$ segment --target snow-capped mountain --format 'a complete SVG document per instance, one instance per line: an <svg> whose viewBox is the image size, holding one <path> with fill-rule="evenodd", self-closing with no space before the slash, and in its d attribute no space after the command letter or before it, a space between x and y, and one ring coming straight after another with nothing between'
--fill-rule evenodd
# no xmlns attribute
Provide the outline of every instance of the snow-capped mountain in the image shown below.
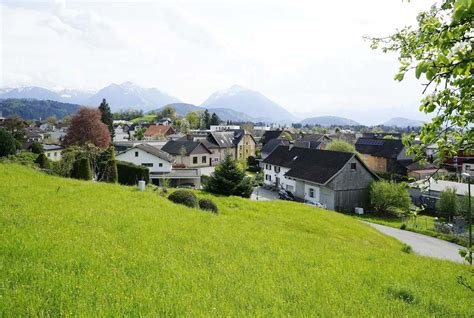
<svg viewBox="0 0 474 318"><path fill-rule="evenodd" d="M60 100L60 96L55 92L44 88L38 87L22 87L18 88L6 89L0 95L0 99L15 98L29 98L41 100Z"/></svg>
<svg viewBox="0 0 474 318"><path fill-rule="evenodd" d="M225 108L244 113L260 121L271 121L275 122L280 121L285 121L290 122L295 120L295 116L290 113L281 106L272 101L260 93L237 85L235 85L227 89L221 90L214 93L205 101L200 106L211 109L220 108Z"/></svg>
<svg viewBox="0 0 474 318"><path fill-rule="evenodd" d="M247 114L230 109L226 108L214 108L209 110L210 113L216 113L221 120L227 121L229 120L239 122L256 122L256 119L247 115ZM175 109L176 113L180 116L186 116L190 112L205 112L206 108L198 106L192 104L182 103L174 103L167 105ZM157 108L156 112L162 111L164 107L162 107L158 109Z"/></svg>
<svg viewBox="0 0 474 318"><path fill-rule="evenodd" d="M147 111L153 109L172 103L179 102L179 99L169 95L155 88L145 88L134 84L130 82L126 82L121 84L112 84L100 90L95 94L85 100L83 103L88 106L98 106L105 97L112 110L128 109L132 108Z"/></svg>

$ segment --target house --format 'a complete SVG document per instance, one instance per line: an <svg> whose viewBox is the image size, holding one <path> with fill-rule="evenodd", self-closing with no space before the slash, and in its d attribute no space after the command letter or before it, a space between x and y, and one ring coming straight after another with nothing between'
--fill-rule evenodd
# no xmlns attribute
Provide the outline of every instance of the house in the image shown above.
<svg viewBox="0 0 474 318"><path fill-rule="evenodd" d="M463 173L467 173L471 175L472 176L474 176L474 158L470 159L469 159L463 162L462 167L462 171Z"/></svg>
<svg viewBox="0 0 474 318"><path fill-rule="evenodd" d="M238 129L236 130L232 130L234 134L233 139L234 137L234 143L236 151L235 156L238 159L246 160L250 156L255 156L256 142L252 135L243 129Z"/></svg>
<svg viewBox="0 0 474 318"><path fill-rule="evenodd" d="M151 173L168 173L172 171L173 158L167 153L157 148L147 144L139 144L122 152L117 155L116 159L120 161L124 161L132 163L136 165L141 165L147 167Z"/></svg>
<svg viewBox="0 0 474 318"><path fill-rule="evenodd" d="M218 131L235 130L240 129L240 126L236 125L210 125L210 131Z"/></svg>
<svg viewBox="0 0 474 318"><path fill-rule="evenodd" d="M327 135L321 134L302 134L300 135L296 135L293 141L293 146L296 147L308 148L317 149L324 149L331 140Z"/></svg>
<svg viewBox="0 0 474 318"><path fill-rule="evenodd" d="M46 133L44 130L34 127L27 127L25 130L26 142L29 143L38 142L42 142L45 138Z"/></svg>
<svg viewBox="0 0 474 318"><path fill-rule="evenodd" d="M404 169L401 169L397 161L397 157L404 148L403 142L399 139L390 139L368 138L359 138L356 142L355 147L357 152L361 154L367 165L372 171L380 173L385 173L404 174Z"/></svg>
<svg viewBox="0 0 474 318"><path fill-rule="evenodd" d="M294 194L296 198L304 201L317 202L323 204L329 209L340 211L351 211L356 207L366 207L368 202L368 189L371 183L378 178L357 155L352 153L305 148L279 146L263 161L264 167L264 183L288 190Z"/></svg>
<svg viewBox="0 0 474 318"><path fill-rule="evenodd" d="M261 145L263 146L271 140L279 138L283 132L283 130L268 130L264 132L260 140Z"/></svg>
<svg viewBox="0 0 474 318"><path fill-rule="evenodd" d="M64 147L60 145L54 144L44 144L42 145L45 156L50 160L55 161L59 161L61 158L61 154L63 149L64 151Z"/></svg>
<svg viewBox="0 0 474 318"><path fill-rule="evenodd" d="M150 125L146 130L144 134L144 138L147 140L165 139L166 136L176 133L175 132L171 125Z"/></svg>
<svg viewBox="0 0 474 318"><path fill-rule="evenodd" d="M269 141L262 147L261 152L261 158L263 159L267 158L274 149L281 145L285 146L289 146L290 144L290 142L286 139L282 139L276 138Z"/></svg>
<svg viewBox="0 0 474 318"><path fill-rule="evenodd" d="M397 162L399 166L397 170L399 171L401 175L404 175L418 180L426 178L438 173L443 173L448 171L439 168L433 164L429 163L423 163L423 164L419 162L414 160L414 156L407 154L408 149L406 145L397 157Z"/></svg>
<svg viewBox="0 0 474 318"><path fill-rule="evenodd" d="M172 120L172 119L168 117L163 117L165 118L162 118L157 121L158 125L171 125L173 121Z"/></svg>
<svg viewBox="0 0 474 318"><path fill-rule="evenodd" d="M198 141L187 139L181 139L177 140L171 140L166 143L161 149L163 151L171 155L175 160L175 164L190 168L203 167L212 166L212 151L205 146L202 141Z"/></svg>

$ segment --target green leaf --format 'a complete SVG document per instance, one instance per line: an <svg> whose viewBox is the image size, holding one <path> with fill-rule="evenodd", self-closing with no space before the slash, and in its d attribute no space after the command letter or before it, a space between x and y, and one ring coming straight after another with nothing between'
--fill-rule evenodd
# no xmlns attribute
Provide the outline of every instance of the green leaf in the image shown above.
<svg viewBox="0 0 474 318"><path fill-rule="evenodd" d="M439 55L439 59L443 64L447 65L449 64L449 60L446 56L442 55Z"/></svg>
<svg viewBox="0 0 474 318"><path fill-rule="evenodd" d="M398 81L402 81L404 78L404 73L399 73L395 75L394 79Z"/></svg>
<svg viewBox="0 0 474 318"><path fill-rule="evenodd" d="M422 73L426 63L423 61L419 63L416 67L415 74L417 79L419 79L421 75L421 73Z"/></svg>

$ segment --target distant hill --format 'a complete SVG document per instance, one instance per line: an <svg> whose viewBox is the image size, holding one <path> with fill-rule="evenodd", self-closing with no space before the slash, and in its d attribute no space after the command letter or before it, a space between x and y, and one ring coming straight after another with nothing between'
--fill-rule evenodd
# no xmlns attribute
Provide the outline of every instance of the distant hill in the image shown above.
<svg viewBox="0 0 474 318"><path fill-rule="evenodd" d="M231 109L221 108L216 108L212 109L208 109L210 113L216 113L222 121L226 121L230 120L234 121L247 122L258 122L255 118L251 117L244 113L235 111ZM169 106L173 107L179 116L186 116L190 112L203 112L206 108L198 106L192 104L182 103L174 103L161 107L155 111L160 112L164 107Z"/></svg>
<svg viewBox="0 0 474 318"><path fill-rule="evenodd" d="M250 90L237 85L235 85L230 88L218 91L212 94L201 106L211 109L222 108L233 110L239 112L244 113L258 121L269 121L276 122L285 121L290 122L295 120L295 116L279 105L269 99L257 91Z"/></svg>
<svg viewBox="0 0 474 318"><path fill-rule="evenodd" d="M5 88L0 90L0 99L18 98L23 99L52 100L60 102L80 104L86 99L91 96L92 93L78 90L66 89L58 91L55 91L39 87L21 87L19 88Z"/></svg>
<svg viewBox="0 0 474 318"><path fill-rule="evenodd" d="M126 82L121 84L112 84L100 90L92 96L84 101L85 105L97 107L101 102L105 98L113 111L124 109L141 109L145 111L148 111L168 104L180 102L179 99L162 92L156 88L145 88L134 84L130 82Z"/></svg>
<svg viewBox="0 0 474 318"><path fill-rule="evenodd" d="M49 100L23 99L10 99L6 99L0 100L0 111L4 117L15 115L17 115L27 120L44 119L50 116L56 116L59 120L66 116L76 113L80 106L76 104L63 103L55 101Z"/></svg>
<svg viewBox="0 0 474 318"><path fill-rule="evenodd" d="M423 121L416 120L400 117L395 117L387 121L382 124L383 126L396 127L402 127L400 128L409 127L419 127L423 125Z"/></svg>
<svg viewBox="0 0 474 318"><path fill-rule="evenodd" d="M311 125L332 126L330 125L343 126L357 126L361 124L353 120L341 117L333 116L318 116L320 117L315 117L307 118L301 121L301 124L306 125L306 124Z"/></svg>

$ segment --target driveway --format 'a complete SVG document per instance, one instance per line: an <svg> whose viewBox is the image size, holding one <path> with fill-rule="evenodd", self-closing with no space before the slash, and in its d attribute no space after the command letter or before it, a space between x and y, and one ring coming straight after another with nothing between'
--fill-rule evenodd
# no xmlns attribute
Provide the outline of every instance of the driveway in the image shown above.
<svg viewBox="0 0 474 318"><path fill-rule="evenodd" d="M259 187L258 190L256 189L255 188L251 196L251 200L257 200L257 192L258 194L258 200L261 201L277 200L279 199L278 192L274 191L268 190L262 187Z"/></svg>
<svg viewBox="0 0 474 318"><path fill-rule="evenodd" d="M459 249L463 248L462 246L432 237L408 231L377 224L366 222L364 222L381 232L389 236L391 236L406 244L410 245L415 253L424 256L449 260L455 262L463 263L463 260L459 254Z"/></svg>

